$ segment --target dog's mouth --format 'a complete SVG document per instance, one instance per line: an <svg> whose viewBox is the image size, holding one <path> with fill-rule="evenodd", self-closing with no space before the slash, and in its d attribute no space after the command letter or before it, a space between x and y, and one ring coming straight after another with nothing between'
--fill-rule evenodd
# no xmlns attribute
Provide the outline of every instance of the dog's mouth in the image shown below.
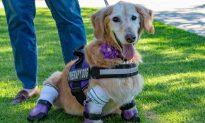
<svg viewBox="0 0 205 123"><path fill-rule="evenodd" d="M129 43L131 44L122 44L119 40L114 32L113 33L118 44L121 48L122 50L122 56L125 58L123 59L130 60L134 57L135 52L134 45L134 44Z"/></svg>
<svg viewBox="0 0 205 123"><path fill-rule="evenodd" d="M135 53L134 46L133 44L123 44L122 46L122 50L123 50L122 54L127 60L131 60L134 56Z"/></svg>

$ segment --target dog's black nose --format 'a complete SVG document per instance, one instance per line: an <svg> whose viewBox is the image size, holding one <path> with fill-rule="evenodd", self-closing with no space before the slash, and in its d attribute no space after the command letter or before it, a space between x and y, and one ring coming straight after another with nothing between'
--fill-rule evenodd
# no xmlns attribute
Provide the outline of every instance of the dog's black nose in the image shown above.
<svg viewBox="0 0 205 123"><path fill-rule="evenodd" d="M125 38L128 43L132 43L136 40L136 36L134 34L128 33L130 34L126 34L125 37Z"/></svg>

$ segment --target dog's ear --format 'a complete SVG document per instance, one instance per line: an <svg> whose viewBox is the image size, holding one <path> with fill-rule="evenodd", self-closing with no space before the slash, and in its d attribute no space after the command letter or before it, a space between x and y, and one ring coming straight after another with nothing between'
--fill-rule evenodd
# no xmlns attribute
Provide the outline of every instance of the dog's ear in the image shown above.
<svg viewBox="0 0 205 123"><path fill-rule="evenodd" d="M109 34L108 22L109 24L109 17L108 17L112 12L112 8L114 7L110 6L107 6L109 7L105 7L105 8L100 10L91 16L92 23L94 28L94 34L97 39L104 39L105 36L108 32Z"/></svg>
<svg viewBox="0 0 205 123"><path fill-rule="evenodd" d="M152 10L150 10L138 4L136 4L135 7L136 7L136 11L140 14L140 19L143 26L145 30L149 33L154 34L155 31L153 23L153 14Z"/></svg>

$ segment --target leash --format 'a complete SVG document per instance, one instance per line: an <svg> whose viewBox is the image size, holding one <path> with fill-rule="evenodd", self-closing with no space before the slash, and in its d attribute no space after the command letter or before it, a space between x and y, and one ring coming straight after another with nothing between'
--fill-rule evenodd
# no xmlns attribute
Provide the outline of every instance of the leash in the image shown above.
<svg viewBox="0 0 205 123"><path fill-rule="evenodd" d="M109 6L109 4L107 0L104 0L106 6Z"/></svg>

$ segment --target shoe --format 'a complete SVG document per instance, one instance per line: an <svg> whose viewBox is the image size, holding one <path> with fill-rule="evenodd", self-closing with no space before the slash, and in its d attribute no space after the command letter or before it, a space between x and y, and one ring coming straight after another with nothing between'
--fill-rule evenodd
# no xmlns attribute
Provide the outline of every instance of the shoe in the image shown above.
<svg viewBox="0 0 205 123"><path fill-rule="evenodd" d="M24 89L19 92L18 93L15 97L11 102L12 105L14 105L24 102L30 98L30 97L39 95L40 94L40 90L39 92L38 88L36 88L33 90L32 91L30 94L28 91L24 90Z"/></svg>

